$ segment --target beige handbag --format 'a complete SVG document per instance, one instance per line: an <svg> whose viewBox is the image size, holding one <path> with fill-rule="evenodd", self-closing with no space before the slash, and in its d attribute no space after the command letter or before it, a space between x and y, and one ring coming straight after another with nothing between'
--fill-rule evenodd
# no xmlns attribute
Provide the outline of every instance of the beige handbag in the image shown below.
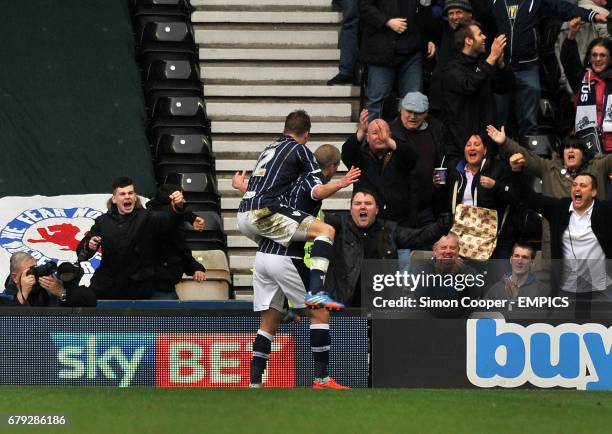
<svg viewBox="0 0 612 434"><path fill-rule="evenodd" d="M457 200L458 182L455 182L452 201L454 218L454 223L451 231L458 235L460 242L460 247L459 254L461 257L479 260L488 260L491 256L496 246L498 231L498 215L497 210L489 209L476 206L477 202L476 192L475 190L474 206L461 204L457 205ZM506 207L500 229L503 225L510 207Z"/></svg>

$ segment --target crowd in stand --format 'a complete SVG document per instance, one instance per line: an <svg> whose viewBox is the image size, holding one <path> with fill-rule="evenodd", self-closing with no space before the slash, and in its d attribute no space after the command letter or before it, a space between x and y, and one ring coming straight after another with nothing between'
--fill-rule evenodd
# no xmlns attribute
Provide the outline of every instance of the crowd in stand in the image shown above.
<svg viewBox="0 0 612 434"><path fill-rule="evenodd" d="M356 131L342 146L342 159L347 167L358 166L363 173L354 190L371 192L379 210L378 219L414 228L423 228L447 212L455 214L453 230L458 225L460 205L496 211L495 246L485 258L510 260L503 287L509 299L539 288L516 264L540 250L544 260L609 260L612 241L609 231L612 185L612 48L609 36L606 0L576 1L554 0L344 0L340 2L344 15L340 39L341 57L338 74L327 85L361 83L368 100ZM574 299L605 293L611 283L609 271L591 266L589 277L576 268L573 277L553 272L564 281L552 283ZM459 257L459 245L470 243L462 234L435 242L456 243L454 258ZM351 289L334 295L342 302L356 305ZM399 262L407 266L407 257L398 249ZM488 298L500 298L499 284ZM367 230L352 219L368 241ZM461 256L483 258L462 250ZM520 280L510 278L515 267Z"/></svg>

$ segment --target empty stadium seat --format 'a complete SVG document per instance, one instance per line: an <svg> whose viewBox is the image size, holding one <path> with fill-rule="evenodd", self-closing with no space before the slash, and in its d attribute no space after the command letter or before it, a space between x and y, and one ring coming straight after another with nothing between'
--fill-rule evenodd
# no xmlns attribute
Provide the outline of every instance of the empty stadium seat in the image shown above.
<svg viewBox="0 0 612 434"><path fill-rule="evenodd" d="M143 72L145 72L144 77L147 82L153 81L170 80L186 80L200 82L199 72L197 63L192 60L180 59L181 60L161 59L157 59L147 66L148 69Z"/></svg>
<svg viewBox="0 0 612 434"><path fill-rule="evenodd" d="M177 150L173 153L206 153L212 155L212 143L209 131L202 127L169 127L165 128L157 128L149 138L152 147L155 155L157 155L157 151L163 148L165 153L171 153L170 150ZM203 149L199 150L201 146L206 146L209 150ZM198 151L196 152L182 152L184 151Z"/></svg>
<svg viewBox="0 0 612 434"><path fill-rule="evenodd" d="M188 193L198 194L203 193L217 193L216 183L213 174L213 168L210 163L202 160L198 162L189 157L182 156L183 160L168 161L159 160L155 166L156 177L159 182L168 182L169 177L175 177L180 180L179 185L183 185L184 191Z"/></svg>
<svg viewBox="0 0 612 434"><path fill-rule="evenodd" d="M204 193L217 194L217 187L215 177L210 173L179 173L175 172L167 175L165 178L164 183L169 183L181 186L181 187L185 193Z"/></svg>
<svg viewBox="0 0 612 434"><path fill-rule="evenodd" d="M172 98L179 99L178 102L182 98L201 98L204 105L202 88L201 83L190 82L192 83L188 85L183 85L181 89L156 88L145 84L145 97L146 103L150 117L153 117L155 108L162 98ZM159 111L162 107L157 107L158 112L157 116L176 116L169 112L161 114Z"/></svg>
<svg viewBox="0 0 612 434"><path fill-rule="evenodd" d="M175 288L177 295L180 300L226 300L230 298L230 286L227 282L219 280L207 280L203 282L197 282L191 278L185 277L177 284Z"/></svg>
<svg viewBox="0 0 612 434"><path fill-rule="evenodd" d="M144 53L139 56L141 65L143 72L143 79L146 78L145 73L150 70L155 62L162 61L185 61L198 63L199 59L197 53L194 55L193 53L169 52L163 52L149 51L151 52Z"/></svg>
<svg viewBox="0 0 612 434"><path fill-rule="evenodd" d="M162 96L157 99L152 107L152 118L185 117L190 117L203 120L201 121L207 120L206 109L203 98L200 96Z"/></svg>
<svg viewBox="0 0 612 434"><path fill-rule="evenodd" d="M169 132L158 136L153 144L156 158L176 156L191 156L194 158L202 157L209 161L214 161L208 136L200 133L175 133Z"/></svg>

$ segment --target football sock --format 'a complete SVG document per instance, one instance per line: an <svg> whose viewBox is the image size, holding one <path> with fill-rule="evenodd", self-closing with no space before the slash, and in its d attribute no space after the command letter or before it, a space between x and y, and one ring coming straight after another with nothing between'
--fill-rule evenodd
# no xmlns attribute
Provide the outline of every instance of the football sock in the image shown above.
<svg viewBox="0 0 612 434"><path fill-rule="evenodd" d="M332 240L325 236L320 236L315 238L312 248L310 263L310 285L309 290L314 294L321 291L324 291L324 281L328 266L333 253L333 240Z"/></svg>
<svg viewBox="0 0 612 434"><path fill-rule="evenodd" d="M261 384L263 374L265 371L267 363L271 350L271 346L274 336L262 330L258 330L256 337L253 344L252 357L250 369L250 384Z"/></svg>
<svg viewBox="0 0 612 434"><path fill-rule="evenodd" d="M329 329L329 324L310 324L310 335L311 347L314 363L314 374L316 379L325 380L329 375L329 354L331 341Z"/></svg>

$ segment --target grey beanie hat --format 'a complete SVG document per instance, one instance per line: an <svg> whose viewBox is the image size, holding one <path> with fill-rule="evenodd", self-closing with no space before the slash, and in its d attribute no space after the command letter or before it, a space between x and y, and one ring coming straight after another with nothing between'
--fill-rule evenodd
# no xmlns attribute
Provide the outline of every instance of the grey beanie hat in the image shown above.
<svg viewBox="0 0 612 434"><path fill-rule="evenodd" d="M446 0L445 2L444 9L444 13L447 14L450 9L462 9L469 12L472 12L472 7L470 1L471 0Z"/></svg>

